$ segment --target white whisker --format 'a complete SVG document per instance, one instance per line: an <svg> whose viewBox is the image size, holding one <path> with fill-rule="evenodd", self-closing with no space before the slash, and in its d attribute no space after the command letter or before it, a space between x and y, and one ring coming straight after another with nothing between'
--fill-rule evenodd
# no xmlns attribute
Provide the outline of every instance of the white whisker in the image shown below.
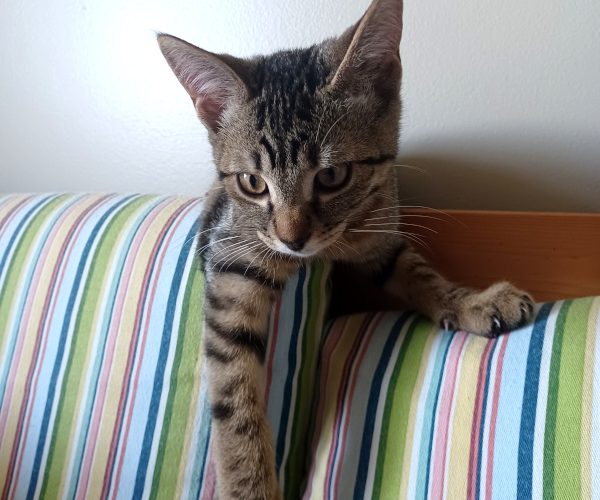
<svg viewBox="0 0 600 500"><path fill-rule="evenodd" d="M335 242L337 243L345 245L345 247L346 247L353 251L359 256L361 256L360 252L346 241L340 238Z"/></svg>
<svg viewBox="0 0 600 500"><path fill-rule="evenodd" d="M232 236L230 237L222 238L218 240L209 242L209 243L197 250L198 255L202 254L205 250L220 242L234 239L238 239L242 237L239 236Z"/></svg>
<svg viewBox="0 0 600 500"><path fill-rule="evenodd" d="M230 254L220 268L219 271L220 273L223 269L224 266L227 271L230 266L244 256L247 255L254 250L260 247L264 243L260 242L254 242L254 244L237 250Z"/></svg>
<svg viewBox="0 0 600 500"><path fill-rule="evenodd" d="M269 251L269 247L265 247L265 249L261 250L250 262L246 268L245 273L244 271L244 276L246 276L246 274L252 265L260 256Z"/></svg>
<svg viewBox="0 0 600 500"><path fill-rule="evenodd" d="M412 217L418 217L423 218L432 219L444 222L448 222L448 220L437 217L427 215L417 214L401 214L397 215L392 215L376 217L369 218L363 219L358 219L354 222L368 221L377 220L389 219L398 218L402 219Z"/></svg>
<svg viewBox="0 0 600 500"><path fill-rule="evenodd" d="M344 118L349 114L351 110L349 108L348 110L335 120L328 130L324 137L323 138L320 144L320 148L323 148L323 144L324 144L326 139L335 126Z"/></svg>
<svg viewBox="0 0 600 500"><path fill-rule="evenodd" d="M388 230L368 230L354 229L350 229L349 232L356 233L381 233L397 235L401 236L416 242L424 246L429 249L430 249L422 239L421 239L420 235L414 233L410 233L402 231Z"/></svg>
<svg viewBox="0 0 600 500"><path fill-rule="evenodd" d="M229 250L229 254L225 256L225 258L232 253L244 247L253 243L253 241L243 240L243 241L234 243L224 247L218 251L210 257L209 261L214 261L216 257L220 254ZM222 262L222 259L219 259L218 262ZM213 268L214 270L214 265Z"/></svg>
<svg viewBox="0 0 600 500"><path fill-rule="evenodd" d="M401 164L392 164L393 167L400 167L405 168L411 170L413 170L426 175L431 176L431 173L423 168L411 165Z"/></svg>
<svg viewBox="0 0 600 500"><path fill-rule="evenodd" d="M430 207L419 205L395 205L397 206L385 207L381 208L370 211L369 213L382 211L386 210L405 209L420 209L429 210L438 213L447 217L459 223L465 227L467 227L465 223L448 213L442 210ZM420 215L418 214L407 214L410 215Z"/></svg>
<svg viewBox="0 0 600 500"><path fill-rule="evenodd" d="M396 221L398 222L376 223L369 223L364 225L364 227L381 226L396 226L394 227L403 226L408 226L421 228L423 229L434 233L437 234L437 233L438 232L433 229L419 224L415 224L400 222Z"/></svg>
<svg viewBox="0 0 600 500"><path fill-rule="evenodd" d="M270 251L268 251L265 256L263 256L259 264L259 267L263 267L263 263L265 260L266 257L268 259L268 257L272 251L274 254L274 251L268 247L266 248ZM268 264L268 260L267 261Z"/></svg>

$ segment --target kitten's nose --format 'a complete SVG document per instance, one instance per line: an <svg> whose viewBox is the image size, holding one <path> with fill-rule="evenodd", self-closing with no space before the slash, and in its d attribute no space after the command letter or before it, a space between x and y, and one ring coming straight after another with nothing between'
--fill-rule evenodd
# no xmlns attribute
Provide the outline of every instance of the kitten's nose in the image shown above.
<svg viewBox="0 0 600 500"><path fill-rule="evenodd" d="M284 208L277 210L274 216L274 231L279 240L289 248L294 251L298 251L302 249L311 236L311 232L310 215L299 208L296 207L292 208Z"/></svg>
<svg viewBox="0 0 600 500"><path fill-rule="evenodd" d="M280 238L280 241L286 245L289 248L294 251L300 251L308 240L310 236L310 234L306 234L300 238L293 241L291 241Z"/></svg>

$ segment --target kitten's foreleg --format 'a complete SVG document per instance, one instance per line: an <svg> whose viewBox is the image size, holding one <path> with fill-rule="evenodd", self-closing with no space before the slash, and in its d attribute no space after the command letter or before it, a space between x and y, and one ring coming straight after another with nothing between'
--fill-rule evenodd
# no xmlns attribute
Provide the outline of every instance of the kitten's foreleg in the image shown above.
<svg viewBox="0 0 600 500"><path fill-rule="evenodd" d="M205 313L205 351L209 372L209 392L212 406L214 446L216 451L217 485L220 499L269 500L281 498L276 476L272 436L267 420L263 389L263 367L266 351L269 315L273 301L279 291L280 284L256 276L248 277L232 272L207 274Z"/></svg>
<svg viewBox="0 0 600 500"><path fill-rule="evenodd" d="M449 282L430 266L427 261L406 242L400 241L395 251L395 264L390 275L384 285L387 292L399 298L403 303L413 307L428 316L441 327L447 330L459 329L488 337L494 337L506 331L521 326L531 319L533 311L533 299L526 293L516 288L508 282L497 282L481 292Z"/></svg>

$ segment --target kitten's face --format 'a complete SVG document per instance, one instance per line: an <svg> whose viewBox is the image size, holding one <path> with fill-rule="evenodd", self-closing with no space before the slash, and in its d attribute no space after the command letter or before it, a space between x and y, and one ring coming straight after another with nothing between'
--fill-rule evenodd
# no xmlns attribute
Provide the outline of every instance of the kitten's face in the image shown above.
<svg viewBox="0 0 600 500"><path fill-rule="evenodd" d="M326 87L337 67L328 61L327 46L320 46L301 51L285 52L261 59L253 64L251 85L255 92L254 97L241 105L224 121L222 129L213 139L216 163L225 187L236 203L236 219L242 225L254 228L261 240L274 250L287 254L307 256L316 254L336 241L364 203L378 188L386 162L393 160L396 149L398 102L397 92L390 97L371 92L357 96L337 95Z"/></svg>
<svg viewBox="0 0 600 500"><path fill-rule="evenodd" d="M400 25L382 24L393 33L380 32L378 21L383 14L401 16L399 1L376 1L361 21L338 39L327 41L307 49L281 52L266 57L244 60L210 54L164 34L159 39L165 56L193 99L200 118L208 127L220 180L232 199L236 229L248 235L253 234L270 248L284 254L306 257L320 254L340 240L345 230L355 224L378 193L389 192L393 177L390 164L396 153L398 132L400 64L398 54Z"/></svg>

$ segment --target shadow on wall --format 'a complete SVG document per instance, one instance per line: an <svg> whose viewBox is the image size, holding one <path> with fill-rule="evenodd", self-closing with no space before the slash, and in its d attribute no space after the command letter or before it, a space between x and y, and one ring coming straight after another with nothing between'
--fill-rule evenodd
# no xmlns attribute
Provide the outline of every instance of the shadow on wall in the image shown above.
<svg viewBox="0 0 600 500"><path fill-rule="evenodd" d="M599 212L600 184L600 166L590 169L577 169L571 162L529 153L526 158L507 155L502 159L497 159L498 154L487 155L481 150L476 155L427 147L428 152L412 149L409 154L401 154L398 159L400 195L406 205L423 205L438 208L471 209L488 210Z"/></svg>

